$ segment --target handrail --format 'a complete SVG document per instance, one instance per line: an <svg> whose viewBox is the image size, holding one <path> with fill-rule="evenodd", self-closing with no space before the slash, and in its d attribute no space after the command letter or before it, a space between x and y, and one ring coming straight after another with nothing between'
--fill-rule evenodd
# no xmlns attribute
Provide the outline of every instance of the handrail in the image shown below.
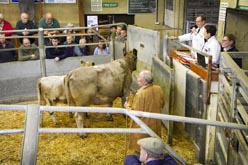
<svg viewBox="0 0 248 165"><path fill-rule="evenodd" d="M160 137L154 132L141 120L137 117L142 117L174 121L196 124L216 126L235 129L248 130L247 125L233 123L214 121L202 119L170 115L155 113L137 111L129 110L121 108L116 108L94 107L74 107L50 106L40 106L36 105L32 106L28 105L27 106L19 105L4 105L0 104L0 109L7 110L22 110L27 109L31 107L39 108L36 113L40 113L42 111L50 111L69 112L67 111L74 112L84 112L107 113L120 113L125 114L132 118L141 128L134 128L136 129L130 128L37 128L37 133L142 133L140 134L147 133L151 136ZM165 143L165 149L181 163L185 165L188 164L167 145ZM22 133L24 129L16 129L12 130L1 130L0 135L5 134ZM34 148L30 154L36 155L37 151L37 145L35 142L32 147ZM27 129L33 130L34 128L29 126L27 121L25 127ZM23 155L27 154L27 148L23 148ZM26 136L33 133L27 133L24 130ZM33 157L31 161L37 160ZM40 122L38 118L36 122ZM29 119L30 121L30 113L29 115ZM31 137L26 137L29 138Z"/></svg>
<svg viewBox="0 0 248 165"><path fill-rule="evenodd" d="M246 74L245 74L243 69L238 66L232 59L230 56L230 55L234 53L230 52L222 52L221 59L221 60L225 61L225 65L226 65L228 66L224 66L222 67L226 67L224 69L227 67L232 68L232 71L231 71L234 75L238 75L239 82L242 87L246 92L247 94L248 92L248 85L247 87L248 78ZM223 69L221 66L221 73L223 73ZM245 55L245 52L243 52L244 53ZM248 52L246 53L247 54L248 54ZM222 63L220 64L222 65ZM240 55L240 52L239 53Z"/></svg>
<svg viewBox="0 0 248 165"><path fill-rule="evenodd" d="M94 29L97 28L106 27L110 27L116 25L116 26L120 25L124 25L127 29L127 24L122 22L121 23L109 24L100 25L96 25L89 27L72 27L68 28L70 27L53 28L41 28L21 30L6 30L2 31L3 33L8 32L14 32L12 33L21 32L25 32L23 31L32 32L37 32L37 34L40 30L43 31L52 31L56 30L60 31L67 30L80 30L93 29L93 33L94 32L93 34L88 34L84 33L87 35L93 35L97 34L99 35ZM8 39L15 38L24 38L28 36L21 36L15 35L13 36L6 36L4 37ZM32 37L37 38L36 36L32 35L31 35L27 37ZM72 35L74 35L73 32ZM75 35L77 34L76 32Z"/></svg>
<svg viewBox="0 0 248 165"><path fill-rule="evenodd" d="M248 130L248 126L246 125L239 124L227 122L222 122L210 120L196 118L180 116L163 114L146 112L137 111L133 110L129 110L122 108L115 108L95 107L76 107L70 106L69 108L65 106L40 106L40 110L41 112L45 111L66 112L83 112L104 113L111 113L118 114L120 113L128 115L134 115L139 117L154 118L162 120L171 121L181 122L193 124L207 125L212 126L222 127L236 129L244 130ZM0 109L3 110L20 110L22 111L26 109L26 105L10 105L0 104Z"/></svg>

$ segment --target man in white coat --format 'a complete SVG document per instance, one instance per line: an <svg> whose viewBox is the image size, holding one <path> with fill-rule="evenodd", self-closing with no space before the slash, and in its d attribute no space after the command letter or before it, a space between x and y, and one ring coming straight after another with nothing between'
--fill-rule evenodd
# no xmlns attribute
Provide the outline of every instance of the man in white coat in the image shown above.
<svg viewBox="0 0 248 165"><path fill-rule="evenodd" d="M207 25L203 28L205 28L204 37L206 42L205 42L201 51L206 53L211 56L212 56L212 65L217 68L218 66L219 68L220 55L221 49L220 44L217 40L215 36L216 34L217 29L216 26L212 25ZM205 60L207 64L208 62L208 58L206 56Z"/></svg>
<svg viewBox="0 0 248 165"><path fill-rule="evenodd" d="M204 27L206 23L206 19L203 15L199 15L198 17L197 15L195 22L196 24L197 25L191 28L191 32L177 37L172 36L168 38L170 39L177 39L181 42L186 41L192 41L192 48L196 49L200 51L201 51L204 44ZM196 52L192 51L193 58L196 58L197 56Z"/></svg>

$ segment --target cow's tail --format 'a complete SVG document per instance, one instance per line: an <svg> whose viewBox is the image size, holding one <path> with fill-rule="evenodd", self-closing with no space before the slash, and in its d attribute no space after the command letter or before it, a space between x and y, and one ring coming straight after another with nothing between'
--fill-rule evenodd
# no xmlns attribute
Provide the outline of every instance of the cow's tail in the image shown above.
<svg viewBox="0 0 248 165"><path fill-rule="evenodd" d="M65 91L67 102L69 106L74 106L74 104L72 96L70 90L70 84L69 80L70 76L68 73L64 78L64 83Z"/></svg>
<svg viewBox="0 0 248 165"><path fill-rule="evenodd" d="M41 83L39 79L37 85L38 101L39 105L46 105L46 102L44 96L42 94L41 87Z"/></svg>
<svg viewBox="0 0 248 165"><path fill-rule="evenodd" d="M64 78L64 85L66 97L68 105L69 106L75 106L71 93L70 89L69 74L67 74ZM73 117L73 113L71 112L69 112L69 117L73 118L71 117Z"/></svg>

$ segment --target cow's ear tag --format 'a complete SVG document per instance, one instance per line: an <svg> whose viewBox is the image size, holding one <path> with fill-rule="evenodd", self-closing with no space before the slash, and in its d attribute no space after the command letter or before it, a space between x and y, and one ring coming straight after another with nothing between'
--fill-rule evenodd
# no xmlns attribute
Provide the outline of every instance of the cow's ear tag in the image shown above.
<svg viewBox="0 0 248 165"><path fill-rule="evenodd" d="M81 60L80 63L82 65L86 64L85 63L85 61Z"/></svg>

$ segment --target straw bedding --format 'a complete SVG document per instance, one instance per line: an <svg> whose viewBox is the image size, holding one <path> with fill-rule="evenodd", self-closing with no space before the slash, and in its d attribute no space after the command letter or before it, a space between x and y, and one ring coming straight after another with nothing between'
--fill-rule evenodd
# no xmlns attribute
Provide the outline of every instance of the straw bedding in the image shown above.
<svg viewBox="0 0 248 165"><path fill-rule="evenodd" d="M127 135L123 134L88 134L88 138L82 139L76 134L40 134L39 137L37 164L47 164L86 165L98 164L105 165L119 165L123 164L123 161L126 154L126 145ZM13 135L0 135L0 164L4 164L11 165L20 163L22 145L23 135L21 134L15 134ZM127 126L128 120L121 114L113 114L114 122L107 121L105 114L95 113L89 113L89 119L86 119L87 126L93 128L115 127L124 128ZM173 144L172 148L190 164L196 163L196 154L192 143L184 135L176 134L173 140ZM25 113L20 111L0 111L0 129L22 128L24 127ZM59 122L59 126L55 126L48 113L43 113L43 127L64 127L68 128L77 127L74 118L69 118L68 113L56 113ZM120 101L119 99L114 102L114 107L120 107ZM166 140L166 129L162 128L163 139Z"/></svg>

